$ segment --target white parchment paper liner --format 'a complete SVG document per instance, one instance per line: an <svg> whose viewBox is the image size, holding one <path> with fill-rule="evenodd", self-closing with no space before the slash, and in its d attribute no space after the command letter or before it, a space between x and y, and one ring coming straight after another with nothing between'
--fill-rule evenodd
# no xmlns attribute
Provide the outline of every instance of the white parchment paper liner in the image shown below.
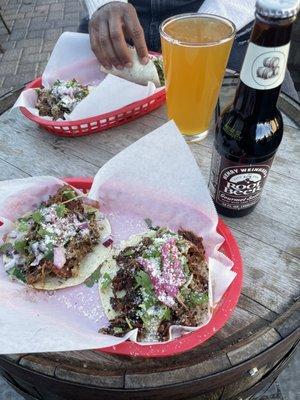
<svg viewBox="0 0 300 400"><path fill-rule="evenodd" d="M144 219L151 218L154 224L166 225L173 229L181 227L192 230L203 237L209 263L213 305L216 305L236 275L232 270L232 262L218 250L224 239L216 232L217 216L205 182L189 149L174 123L170 122L136 142L120 153L103 166L96 176L89 196L101 201L102 210L110 221L116 246L131 235L143 232L147 229ZM11 282L0 264L0 353L14 353L64 351L98 348L115 345L128 339L136 340L137 330L132 331L122 338L96 333L100 327L106 326L107 322L100 304L97 284L90 288L83 284L75 287L51 292L37 291L15 282ZM61 181L52 177L38 177L0 182L0 213L2 221L6 219L5 224L0 229L0 239L10 226L9 220L14 220L56 191ZM195 328L172 327L173 338Z"/></svg>
<svg viewBox="0 0 300 400"><path fill-rule="evenodd" d="M76 106L71 114L65 114L66 120L73 121L93 117L117 110L132 103L146 98L150 96L161 89L156 89L154 84L149 81L148 86L139 85L117 77L110 74L107 75L100 71L100 65L92 51L90 45L89 35L80 33L68 32L64 32L60 37L54 48L44 72L42 76L42 82L45 87L50 87L57 79L64 80L76 79L82 84L91 86L90 94ZM13 108L18 107L25 107L36 116L40 115L35 107L37 99L37 95L34 89L28 89L21 93ZM41 118L52 121L51 117L41 117Z"/></svg>

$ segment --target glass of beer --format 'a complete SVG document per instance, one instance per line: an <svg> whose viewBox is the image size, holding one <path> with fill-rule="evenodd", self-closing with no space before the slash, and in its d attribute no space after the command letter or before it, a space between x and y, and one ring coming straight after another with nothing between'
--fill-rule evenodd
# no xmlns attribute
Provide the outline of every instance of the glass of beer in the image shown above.
<svg viewBox="0 0 300 400"><path fill-rule="evenodd" d="M168 117L174 120L187 141L194 141L201 140L207 136L211 118L216 105L226 66L235 35L235 26L231 21L216 15L191 13L178 15L167 19L161 24L160 29L166 86Z"/></svg>

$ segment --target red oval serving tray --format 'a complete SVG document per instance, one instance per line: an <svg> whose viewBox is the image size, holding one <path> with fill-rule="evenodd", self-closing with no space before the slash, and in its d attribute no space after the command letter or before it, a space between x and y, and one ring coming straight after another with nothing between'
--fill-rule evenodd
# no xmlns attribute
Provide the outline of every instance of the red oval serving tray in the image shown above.
<svg viewBox="0 0 300 400"><path fill-rule="evenodd" d="M140 117L158 108L165 102L166 96L165 89L163 89L146 98L128 105L117 110L104 114L90 118L73 121L49 121L34 114L24 107L19 107L25 117L36 123L49 132L58 136L67 137L77 137L89 135L95 133L101 132L110 128L124 124ZM40 88L42 85L42 78L39 77L28 84L25 89L31 89Z"/></svg>
<svg viewBox="0 0 300 400"><path fill-rule="evenodd" d="M130 356L137 356L146 358L155 357L165 357L175 355L190 350L206 341L225 325L237 304L242 289L243 269L243 265L239 249L236 241L231 232L224 222L219 217L219 221L217 229L218 233L222 235L225 240L221 248L224 254L234 262L233 268L237 275L220 302L214 312L212 318L208 324L198 329L197 331L186 334L179 338L166 343L151 345L142 345L129 341L124 342L116 346L96 350L99 351L114 354ZM86 192L90 189L92 182L92 178L68 178L64 180L71 185Z"/></svg>

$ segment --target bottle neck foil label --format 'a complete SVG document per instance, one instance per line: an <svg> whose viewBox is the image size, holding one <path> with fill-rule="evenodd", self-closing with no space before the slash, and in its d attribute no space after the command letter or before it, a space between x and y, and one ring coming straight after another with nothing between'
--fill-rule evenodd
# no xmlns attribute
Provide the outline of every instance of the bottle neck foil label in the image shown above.
<svg viewBox="0 0 300 400"><path fill-rule="evenodd" d="M219 205L231 210L241 210L251 207L257 203L261 196L262 190L266 180L274 158L274 156L260 163L248 164L246 159L244 164L236 163L220 155L214 147L209 187L213 200Z"/></svg>
<svg viewBox="0 0 300 400"><path fill-rule="evenodd" d="M289 51L290 43L279 47L263 47L250 42L246 54L241 71L240 76L241 81L246 85L254 89L263 90L272 89L281 85L284 79Z"/></svg>

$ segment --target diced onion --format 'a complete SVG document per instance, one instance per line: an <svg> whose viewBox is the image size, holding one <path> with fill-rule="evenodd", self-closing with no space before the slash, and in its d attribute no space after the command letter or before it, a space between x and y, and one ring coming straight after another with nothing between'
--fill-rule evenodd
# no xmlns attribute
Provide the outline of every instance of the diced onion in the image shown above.
<svg viewBox="0 0 300 400"><path fill-rule="evenodd" d="M110 247L113 243L113 240L111 236L109 236L102 240L102 244L106 247Z"/></svg>

